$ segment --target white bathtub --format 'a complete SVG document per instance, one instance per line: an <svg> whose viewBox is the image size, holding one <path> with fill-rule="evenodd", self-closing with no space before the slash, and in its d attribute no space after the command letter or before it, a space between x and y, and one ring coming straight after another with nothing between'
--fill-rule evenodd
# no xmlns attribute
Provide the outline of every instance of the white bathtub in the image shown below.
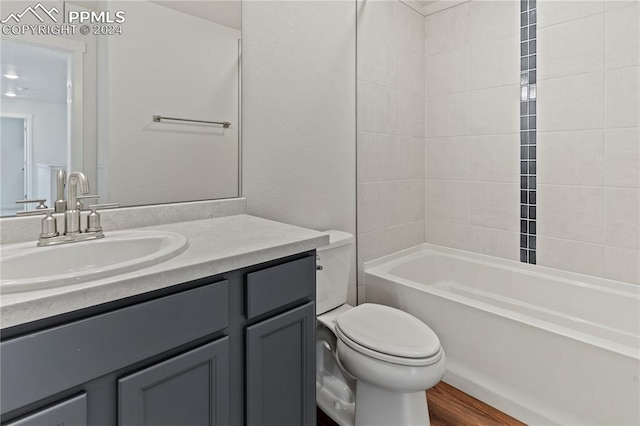
<svg viewBox="0 0 640 426"><path fill-rule="evenodd" d="M430 326L439 337L448 359L446 382L529 424L604 425L640 425L640 287L625 283L570 273L432 245L425 244L365 264L365 301L397 307L418 317Z"/></svg>

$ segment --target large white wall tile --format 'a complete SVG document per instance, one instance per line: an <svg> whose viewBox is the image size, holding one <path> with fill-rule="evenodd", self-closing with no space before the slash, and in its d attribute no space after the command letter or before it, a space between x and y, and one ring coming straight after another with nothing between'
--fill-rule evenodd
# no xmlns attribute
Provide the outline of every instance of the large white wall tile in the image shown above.
<svg viewBox="0 0 640 426"><path fill-rule="evenodd" d="M588 187L539 185L537 193L538 205L537 209L538 235L570 240L604 244L604 190L600 187Z"/></svg>
<svg viewBox="0 0 640 426"><path fill-rule="evenodd" d="M412 140L413 146L411 156L411 171L410 178L424 180L425 178L425 168L426 164L425 159L426 142L425 138L420 138L414 137Z"/></svg>
<svg viewBox="0 0 640 426"><path fill-rule="evenodd" d="M538 133L537 156L537 168L538 182L542 184L603 186L604 151L603 130L588 130L586 131L544 132Z"/></svg>
<svg viewBox="0 0 640 426"><path fill-rule="evenodd" d="M358 57L358 63L366 63L368 66L358 67L358 79L389 87L391 83L392 73L390 66L392 62L391 53L391 49L389 41L374 35L362 35L359 40L357 53Z"/></svg>
<svg viewBox="0 0 640 426"><path fill-rule="evenodd" d="M471 182L470 191L470 223L475 226L479 226L510 231L519 231L519 185L515 183L481 182Z"/></svg>
<svg viewBox="0 0 640 426"><path fill-rule="evenodd" d="M437 53L463 47L467 45L469 41L469 4L464 4L457 7L450 8L433 14L426 17L426 41L427 53L431 55Z"/></svg>
<svg viewBox="0 0 640 426"><path fill-rule="evenodd" d="M394 172L393 176L394 180L405 180L412 179L413 169L414 141L413 137L401 136L398 138L399 144L390 154L396 158L395 163L399 165L394 168Z"/></svg>
<svg viewBox="0 0 640 426"><path fill-rule="evenodd" d="M640 251L636 250L626 249L614 247L605 247L605 267L604 276L607 278L635 284L640 284Z"/></svg>
<svg viewBox="0 0 640 426"><path fill-rule="evenodd" d="M388 245L386 229L376 231L367 233L358 233L358 263L360 266L364 262L378 258L390 253L387 247Z"/></svg>
<svg viewBox="0 0 640 426"><path fill-rule="evenodd" d="M396 105L396 116L394 120L392 117L393 124L391 132L398 135L405 136L413 136L413 121L414 117L413 112L413 96L410 94L398 91L393 91L392 96L396 99L392 102Z"/></svg>
<svg viewBox="0 0 640 426"><path fill-rule="evenodd" d="M357 25L358 35L376 35L387 40L391 39L395 28L393 25L395 13L395 1L378 1L358 0L357 7Z"/></svg>
<svg viewBox="0 0 640 426"><path fill-rule="evenodd" d="M519 46L520 34L517 35L506 37L484 44L472 45L470 52L470 83L471 89L479 89L519 84Z"/></svg>
<svg viewBox="0 0 640 426"><path fill-rule="evenodd" d="M428 76L427 77L427 87L428 95L432 96L463 92L467 91L469 87L469 48L463 48L444 52L429 57L427 61Z"/></svg>
<svg viewBox="0 0 640 426"><path fill-rule="evenodd" d="M634 249L640 249L640 190L634 189L607 188L605 191L606 217L606 245Z"/></svg>
<svg viewBox="0 0 640 426"><path fill-rule="evenodd" d="M602 276L604 273L604 246L599 244L592 244L567 240L548 238L540 236L537 240L537 264L543 266L595 276Z"/></svg>
<svg viewBox="0 0 640 426"><path fill-rule="evenodd" d="M396 98L390 89L376 84L360 80L358 83L358 112L357 117L358 131L362 131L380 133L391 133L395 125L394 120L396 116Z"/></svg>
<svg viewBox="0 0 640 426"><path fill-rule="evenodd" d="M616 9L632 6L636 5L637 4L637 0L605 0L605 11L610 11Z"/></svg>
<svg viewBox="0 0 640 426"><path fill-rule="evenodd" d="M437 179L452 179L465 180L469 179L469 166L468 162L469 154L469 137L464 136L460 137L434 138L427 139L426 150L427 148L427 161L426 172L428 178Z"/></svg>
<svg viewBox="0 0 640 426"><path fill-rule="evenodd" d="M425 217L425 180L412 180L412 198L413 210L412 221L424 221Z"/></svg>
<svg viewBox="0 0 640 426"><path fill-rule="evenodd" d="M488 255L514 260L519 260L519 233L481 227L471 226L469 229L469 238L471 241L471 250Z"/></svg>
<svg viewBox="0 0 640 426"><path fill-rule="evenodd" d="M377 182L371 183L358 183L357 199L358 207L357 216L358 214L358 233L367 233L379 230L384 228L386 224L385 201L383 194L383 183Z"/></svg>
<svg viewBox="0 0 640 426"><path fill-rule="evenodd" d="M429 196L429 200L427 204L427 219L452 222L464 224L469 224L469 183L465 181L445 180L428 179L427 184L427 192Z"/></svg>
<svg viewBox="0 0 640 426"><path fill-rule="evenodd" d="M605 124L607 128L624 127L640 127L640 67L633 67L609 70L605 74Z"/></svg>
<svg viewBox="0 0 640 426"><path fill-rule="evenodd" d="M401 165L397 161L397 156L392 154L398 145L398 137L391 135L362 132L358 132L357 139L357 176L358 182L367 182L391 180L395 177L395 169Z"/></svg>
<svg viewBox="0 0 640 426"><path fill-rule="evenodd" d="M519 182L519 134L504 134L502 135L472 136L469 141L469 167L470 175L479 181L514 182Z"/></svg>
<svg viewBox="0 0 640 426"><path fill-rule="evenodd" d="M633 7L614 10L606 13L605 30L605 66L607 69L637 65L640 65L640 4L636 1Z"/></svg>
<svg viewBox="0 0 640 426"><path fill-rule="evenodd" d="M605 185L609 187L623 187L636 188L640 187L640 128L636 127L634 128L608 129L605 132Z"/></svg>
<svg viewBox="0 0 640 426"><path fill-rule="evenodd" d="M488 89L471 91L469 99L469 126L470 134L476 135L495 134L505 134L518 132L519 128L519 104L518 100L519 86L513 85Z"/></svg>
<svg viewBox="0 0 640 426"><path fill-rule="evenodd" d="M383 182L383 203L386 214L386 228L396 226L413 221L413 190L412 181L406 180L404 181Z"/></svg>
<svg viewBox="0 0 640 426"><path fill-rule="evenodd" d="M602 71L604 67L604 14L598 14L584 18L541 29L538 33L538 76L540 80L584 73Z"/></svg>
<svg viewBox="0 0 640 426"><path fill-rule="evenodd" d="M426 238L429 243L465 250L473 250L474 245L470 237L470 233L471 227L468 225L430 220L426 220Z"/></svg>
<svg viewBox="0 0 640 426"><path fill-rule="evenodd" d="M369 260L424 242L425 236L425 139L426 115L425 88L426 82L424 17L400 1L358 1L358 10L358 81L357 96L358 138L357 142L358 222L358 281L363 284L362 262ZM360 301L364 292L360 291Z"/></svg>
<svg viewBox="0 0 640 426"><path fill-rule="evenodd" d="M537 23L540 28L569 21L596 14L604 13L604 1L598 0L543 0L537 2Z"/></svg>
<svg viewBox="0 0 640 426"><path fill-rule="evenodd" d="M468 134L469 128L469 97L467 93L461 93L459 94L454 94L430 97L428 98L427 113L427 133L429 137L434 137L464 135Z"/></svg>
<svg viewBox="0 0 640 426"><path fill-rule="evenodd" d="M519 23L520 6L518 1L509 0L507 1L493 0L491 1L473 1L469 3L470 31L470 43L473 44L490 42L506 36L518 34L520 29Z"/></svg>
<svg viewBox="0 0 640 426"><path fill-rule="evenodd" d="M603 127L604 96L603 89L603 73L591 73L586 74L541 81L537 83L538 92L537 111L538 131L598 129Z"/></svg>
<svg viewBox="0 0 640 426"><path fill-rule="evenodd" d="M426 134L426 102L424 96L412 96L413 103L412 112L412 122L413 136L425 138Z"/></svg>

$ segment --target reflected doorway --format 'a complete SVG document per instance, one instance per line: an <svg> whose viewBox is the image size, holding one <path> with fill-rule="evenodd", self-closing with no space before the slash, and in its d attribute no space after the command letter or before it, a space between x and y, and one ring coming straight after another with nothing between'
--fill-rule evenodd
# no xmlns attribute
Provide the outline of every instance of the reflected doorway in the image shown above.
<svg viewBox="0 0 640 426"><path fill-rule="evenodd" d="M15 200L40 198L46 199L49 206L55 197L55 173L61 168L66 170L69 164L71 67L70 54L53 47L9 40L2 36L0 53L1 91L0 116L2 128L0 132L1 157L1 200L0 204L1 216L14 215L17 211L34 209L38 204L16 205Z"/></svg>
<svg viewBox="0 0 640 426"><path fill-rule="evenodd" d="M28 146L29 137L28 132L27 117L10 117L4 116L0 118L0 180L2 183L2 190L0 193L0 210L2 216L9 215L13 215L18 211L24 208L16 204L15 201L30 197L27 167L29 159L30 150Z"/></svg>

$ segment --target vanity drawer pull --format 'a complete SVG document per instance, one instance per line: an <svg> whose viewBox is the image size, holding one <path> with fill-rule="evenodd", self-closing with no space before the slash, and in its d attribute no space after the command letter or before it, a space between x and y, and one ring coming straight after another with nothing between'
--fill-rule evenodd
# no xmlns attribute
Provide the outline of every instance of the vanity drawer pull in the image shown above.
<svg viewBox="0 0 640 426"><path fill-rule="evenodd" d="M246 278L246 315L248 319L253 318L295 301L313 298L315 291L315 283L316 265L314 256L308 256L303 258L248 274Z"/></svg>

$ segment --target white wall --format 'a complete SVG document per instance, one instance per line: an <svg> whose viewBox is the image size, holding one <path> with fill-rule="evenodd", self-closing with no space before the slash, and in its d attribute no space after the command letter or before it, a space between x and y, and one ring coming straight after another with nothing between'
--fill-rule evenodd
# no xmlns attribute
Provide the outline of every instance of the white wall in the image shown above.
<svg viewBox="0 0 640 426"><path fill-rule="evenodd" d="M538 87L538 263L542 265L640 284L640 3L611 1L543 1L538 3L539 82Z"/></svg>
<svg viewBox="0 0 640 426"><path fill-rule="evenodd" d="M108 97L107 111L100 118L109 125L101 138L108 139L108 194L103 194L109 201L129 205L234 197L238 195L238 42L240 31L147 2L109 2L110 9L127 11L122 36L106 36L108 53L107 87L102 89ZM232 122L231 128L224 129L220 126L152 122L152 115L193 119Z"/></svg>
<svg viewBox="0 0 640 426"><path fill-rule="evenodd" d="M426 236L427 242L513 259L519 259L519 24L519 1L472 1L426 16L427 67L427 135L426 162L427 187L426 218Z"/></svg>
<svg viewBox="0 0 640 426"><path fill-rule="evenodd" d="M357 160L359 285L363 285L362 270L363 262L424 242L425 170L424 158L425 140L425 65L424 16L400 1L358 1L358 143Z"/></svg>
<svg viewBox="0 0 640 426"><path fill-rule="evenodd" d="M243 31L243 195L247 197L248 213L293 224L321 230L333 228L355 233L355 138L356 134L355 63L355 30L356 2L266 1L243 1L242 27ZM355 270L354 266L349 302L355 303Z"/></svg>
<svg viewBox="0 0 640 426"><path fill-rule="evenodd" d="M61 165L66 165L67 161L67 105L63 104L39 102L4 98L2 101L2 113L32 114L32 140L33 152L32 162L37 163Z"/></svg>

